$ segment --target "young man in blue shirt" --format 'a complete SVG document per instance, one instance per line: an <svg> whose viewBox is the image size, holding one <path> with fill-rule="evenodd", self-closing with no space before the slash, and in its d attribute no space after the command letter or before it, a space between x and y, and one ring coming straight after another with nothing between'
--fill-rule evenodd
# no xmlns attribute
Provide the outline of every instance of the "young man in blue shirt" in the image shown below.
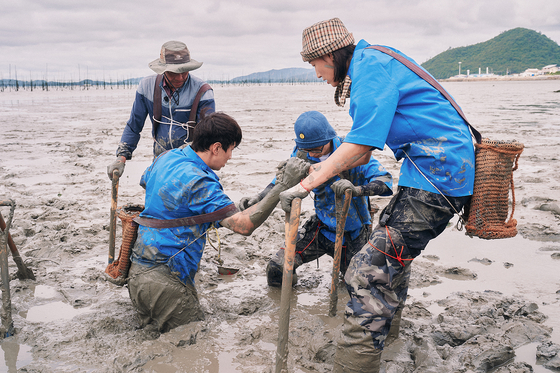
<svg viewBox="0 0 560 373"><path fill-rule="evenodd" d="M174 149L160 155L144 173L140 183L146 190L145 207L138 220L138 235L132 252L128 283L130 297L137 310L142 326L152 323L159 331L165 331L180 325L203 319L204 315L199 303L194 281L206 242L206 232L211 226L224 227L244 235L250 235L272 212L279 200L279 193L298 183L308 172L310 164L300 159L289 159L279 175L279 181L266 197L257 204L239 213L232 201L224 192L215 171L221 169L232 156L232 152L242 139L241 129L234 119L224 113L213 113L203 117L193 132L193 144L182 148Z"/></svg>

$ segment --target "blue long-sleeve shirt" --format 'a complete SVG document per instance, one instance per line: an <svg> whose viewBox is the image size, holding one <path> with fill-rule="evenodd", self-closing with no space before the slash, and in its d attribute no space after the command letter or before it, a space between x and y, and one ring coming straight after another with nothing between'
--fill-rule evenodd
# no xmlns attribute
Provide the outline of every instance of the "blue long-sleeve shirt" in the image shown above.
<svg viewBox="0 0 560 373"><path fill-rule="evenodd" d="M335 176L313 190L315 212L323 224L323 228L320 232L327 238L335 243L336 235L336 213L335 194L331 187L334 182L342 179L338 176ZM383 182L390 190L383 196L388 196L392 194L392 176L375 158L371 157L369 163L348 170L346 178L356 186L361 186L366 185L375 180ZM371 218L368 206L368 196L361 196L359 197L353 197L349 209L345 226L345 231L349 233L353 240L358 236L363 225L367 225L371 224ZM342 143L342 138L337 136L332 140L333 148L333 153ZM299 149L297 146L293 148L292 157L296 156ZM307 156L313 163L320 162L320 160L309 156L309 153Z"/></svg>
<svg viewBox="0 0 560 373"><path fill-rule="evenodd" d="M162 94L162 108L161 123L154 125L153 113L154 103L154 89L157 75L148 76L140 81L130 115L125 127L115 155L131 159L133 153L136 148L148 115L152 123L152 137L155 139L153 149L155 157L166 150L177 148L183 145L188 137L188 131L193 129L187 126L193 102L199 89L205 82L190 73L182 87L178 89L169 97L163 86L163 79L160 87ZM202 96L198 106L197 118L204 109L210 113L215 111L214 92L208 89Z"/></svg>

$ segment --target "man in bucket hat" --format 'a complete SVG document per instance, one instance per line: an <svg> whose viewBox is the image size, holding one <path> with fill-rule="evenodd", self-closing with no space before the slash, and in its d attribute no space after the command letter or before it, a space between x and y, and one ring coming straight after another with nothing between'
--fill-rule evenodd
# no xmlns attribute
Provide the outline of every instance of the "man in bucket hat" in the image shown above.
<svg viewBox="0 0 560 373"><path fill-rule="evenodd" d="M117 159L107 167L107 175L112 179L114 170L118 171L119 177L123 174L126 160L131 159L133 153L137 146L147 115L152 120L153 153L155 158L164 151L179 147L191 141L191 133L198 120L200 114L203 110L210 113L215 111L214 93L207 83L189 73L197 69L203 64L191 58L190 52L186 45L179 41L168 41L162 46L159 58L153 61L148 65L157 75L148 76L140 81L129 119L126 124L116 152Z"/></svg>
<svg viewBox="0 0 560 373"><path fill-rule="evenodd" d="M344 142L329 158L317 165L317 170L294 187L280 194L283 210L289 210L293 198L303 198L333 176L362 164L369 159L373 149L383 150L385 146L392 150L397 160L403 160L399 175L399 189L380 216L379 223L373 230L366 245L352 258L344 277L350 297L346 307L342 335L338 340L333 369L334 373L380 372L381 356L384 347L398 336L400 317L407 295L411 261L425 248L429 241L443 232L451 218L469 202L474 186L474 148L468 124L445 96L425 79L432 79L426 71L399 51L391 48L371 45L364 40L355 45L352 35L337 17L311 25L303 31L301 57L314 67L317 75L335 88L335 104L344 106L346 99L350 99L350 114L354 123Z"/></svg>

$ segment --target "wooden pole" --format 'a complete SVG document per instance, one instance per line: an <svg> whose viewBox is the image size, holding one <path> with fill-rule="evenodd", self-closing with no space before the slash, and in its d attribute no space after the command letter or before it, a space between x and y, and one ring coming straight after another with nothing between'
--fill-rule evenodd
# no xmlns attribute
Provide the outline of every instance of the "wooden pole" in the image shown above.
<svg viewBox="0 0 560 373"><path fill-rule="evenodd" d="M338 293L338 287L340 267L342 248L342 241L343 243L345 224L350 204L352 197L352 193L351 189L345 189L344 202L341 200L341 196L335 195L336 212L337 220L336 230L335 249L333 260L333 266L331 287L330 294L330 305L329 316L333 317L336 316L337 311Z"/></svg>
<svg viewBox="0 0 560 373"><path fill-rule="evenodd" d="M0 265L2 285L2 309L0 314L2 323L1 330L2 334L1 338L7 338L14 334L10 287L10 279L8 265L8 240L9 232L15 208L15 202L12 200L7 200L5 201L0 201L0 206L10 206L10 212L6 221L6 226L4 231L0 233Z"/></svg>
<svg viewBox="0 0 560 373"><path fill-rule="evenodd" d="M115 247L116 225L116 213L117 205L118 187L119 179L118 170L113 170L112 187L112 194L110 215L110 219L109 234L110 234L109 241L109 245L108 264L113 263L115 255Z"/></svg>
<svg viewBox="0 0 560 373"><path fill-rule="evenodd" d="M281 299L279 318L279 329L277 350L276 357L276 368L275 373L287 373L288 339L289 331L290 301L292 289L292 281L295 251L301 208L301 199L295 198L292 202L291 213L287 212L285 219L286 233L284 259Z"/></svg>

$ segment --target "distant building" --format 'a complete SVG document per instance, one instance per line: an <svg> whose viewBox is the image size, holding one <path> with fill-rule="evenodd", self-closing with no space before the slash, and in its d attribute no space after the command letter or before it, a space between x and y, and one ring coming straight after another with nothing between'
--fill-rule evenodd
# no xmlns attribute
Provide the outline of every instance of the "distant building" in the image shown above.
<svg viewBox="0 0 560 373"><path fill-rule="evenodd" d="M522 76L534 76L541 75L543 74L541 70L533 68L531 68L526 70L522 73L518 75Z"/></svg>
<svg viewBox="0 0 560 373"><path fill-rule="evenodd" d="M553 65L548 65L542 68L543 75L544 74L552 74L557 72L560 71L560 70L556 64L551 64Z"/></svg>

